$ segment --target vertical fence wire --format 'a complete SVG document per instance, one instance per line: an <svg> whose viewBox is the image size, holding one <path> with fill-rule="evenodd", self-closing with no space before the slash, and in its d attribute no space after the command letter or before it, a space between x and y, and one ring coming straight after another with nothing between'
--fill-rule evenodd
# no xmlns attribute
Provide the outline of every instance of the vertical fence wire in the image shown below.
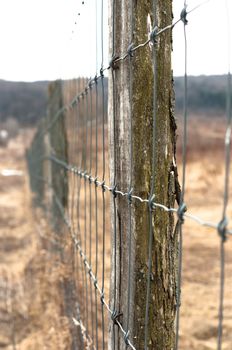
<svg viewBox="0 0 232 350"><path fill-rule="evenodd" d="M220 273L219 300L218 323L218 330L217 349L222 350L223 330L224 306L225 275L225 252L226 232L226 228L228 224L227 215L227 211L229 196L229 191L231 155L231 128L232 124L231 97L232 92L231 81L231 68L230 64L231 56L231 44L230 21L230 17L228 1L225 0L225 9L227 14L228 34L228 69L227 80L226 103L226 114L227 124L225 138L225 169L224 190L224 194L222 214L222 218L218 226L218 232L220 236Z"/></svg>
<svg viewBox="0 0 232 350"><path fill-rule="evenodd" d="M117 224L116 201L116 195L114 191L113 200L113 257L113 269L114 269L113 273L114 277L113 286L113 312L116 317L117 314L116 307L117 289L116 291L117 277L117 227L116 222ZM112 65L111 69L112 83L112 96L113 102L112 100L113 108L112 116L113 122L113 173L112 186L115 190L117 185L116 180L116 142L115 144L116 136L116 93L115 76L115 72ZM114 59L115 53L115 48L116 40L115 36L116 18L116 1L112 0L112 17L113 15L112 22L112 60ZM115 328L116 324L113 322L113 350L116 350L116 332Z"/></svg>
<svg viewBox="0 0 232 350"><path fill-rule="evenodd" d="M71 131L70 134L71 141L70 150L70 157L75 165L75 157L77 145L77 140L78 120L76 112L73 107L71 110L71 121L70 126L66 127L66 129ZM77 180L74 174L69 174L70 178L71 188L71 194L70 213L70 217L72 230L72 234L75 235L77 231L75 210L76 198L77 184L78 178ZM72 253L72 269L74 289L72 293L76 293L78 289L78 285L77 284L76 279L80 280L80 274L77 270L78 266L77 265L77 251L75 245L72 245L71 249ZM79 307L74 302L73 307L74 305L75 309L73 313L75 317L79 320L80 319L79 310L78 312ZM74 87L77 83L73 81L71 81L70 91L72 92ZM69 135L66 136L69 138ZM81 339L78 340L81 342Z"/></svg>
<svg viewBox="0 0 232 350"><path fill-rule="evenodd" d="M102 168L103 166L102 175L102 184L106 183L105 182L105 99L104 78L103 72L104 58L104 42L103 33L104 27L103 23L104 19L104 2L105 1L101 0L101 72L101 78L102 100ZM101 310L102 332L102 350L106 349L105 348L105 323L104 308L104 304L102 301L105 295L105 223L106 219L105 210L106 210L105 205L105 191L102 185L102 275L101 298Z"/></svg>
<svg viewBox="0 0 232 350"><path fill-rule="evenodd" d="M184 221L183 219L183 215L186 209L184 201L185 196L186 170L187 141L187 120L188 91L188 86L187 63L187 39L186 26L188 22L187 19L187 4L186 0L185 0L183 9L181 13L180 17L183 23L184 39L184 90L183 113L183 120L184 126L183 130L182 153L182 182L180 203L178 211L178 217L177 228L179 233L178 242L178 258L177 279L177 283L176 302L177 306L176 317L176 328L175 349L178 350L179 346L179 329L180 317L181 295L182 271L183 247L183 225Z"/></svg>
<svg viewBox="0 0 232 350"><path fill-rule="evenodd" d="M87 97L88 91L86 88L84 97L85 105L85 110L86 116L84 120L85 124L85 132L84 151L84 169L87 169L87 157L88 137L88 108ZM87 256L87 246L88 242L87 231L87 179L85 179L84 184L84 248L85 256ZM88 291L88 277L89 276L85 275L85 289L86 295L85 293L86 303L86 329L88 335L89 333L89 312Z"/></svg>
<svg viewBox="0 0 232 350"><path fill-rule="evenodd" d="M129 325L131 310L130 311L131 300L131 286L132 282L131 277L131 270L132 248L132 201L131 196L133 189L133 133L132 110L132 89L133 85L132 66L132 61L133 57L131 51L129 54L129 124L130 122L129 129L129 152L130 156L129 173L128 208L128 266L128 270L127 293L127 311L126 332L129 337L129 331L130 323ZM129 46L128 50L130 50L130 47L133 47L133 32L134 28L133 13L133 0L130 0L130 10L129 21L131 29L130 30Z"/></svg>
<svg viewBox="0 0 232 350"><path fill-rule="evenodd" d="M92 114L93 107L92 94L92 88L90 85L89 94L89 100L90 98L89 105L90 109L89 113L90 133L90 146L89 144L90 149L89 151L90 157L89 172L91 175L92 171L92 162L93 142L93 135ZM93 219L92 212L92 187L90 181L89 184L89 261L91 268L92 266L92 223ZM94 312L93 307L94 309L93 294L93 289L91 281L91 276L89 276L90 292L90 296L91 300L90 305L91 303L91 331L93 343L95 339L94 334Z"/></svg>
<svg viewBox="0 0 232 350"><path fill-rule="evenodd" d="M80 134L81 127L80 108L79 103L76 109L75 108L75 113L74 117L76 120L76 128L74 128L74 133L76 141L76 146L74 149L74 153L76 156L75 160L78 168L81 168L81 159L82 155L81 148L81 143L82 145ZM75 264L74 268L75 276L74 274L75 282L75 286L76 294L78 290L82 299L84 299L83 290L82 286L83 286L84 273L83 266L81 263L76 245L74 245L74 251L75 255L74 260L74 264ZM74 213L76 221L74 228L74 232L77 240L81 242L80 229L80 217L79 213L80 193L80 179L76 177L75 182L76 180L76 186L74 190L75 205L76 207ZM80 322L82 311L82 305L79 305L76 301L76 307L77 311L75 313L76 318ZM81 83L80 78L76 82L76 87L78 94L81 90ZM75 174L74 175L75 178Z"/></svg>
<svg viewBox="0 0 232 350"><path fill-rule="evenodd" d="M79 158L78 167L79 169L83 169L83 154L84 150L83 129L83 121L81 117L82 115L81 103L82 99L81 97L78 98L77 111L77 115L79 122L78 143L78 148ZM81 177L77 178L77 205L76 209L77 221L77 238L80 242L81 246L83 246L83 241L81 231L81 222L80 224L81 210L81 178L79 178ZM82 312L83 317L85 317L85 310L83 310L83 304L85 299L84 290L84 286L85 274L84 267L81 260L81 258L78 254L78 266L80 266L81 274L81 280L79 284L79 290L81 290L81 292L83 303L79 304ZM83 90L82 82L81 78L79 78L78 83L78 93L79 93Z"/></svg>
<svg viewBox="0 0 232 350"><path fill-rule="evenodd" d="M99 147L98 138L98 82L96 79L95 88L96 99L95 114L95 168L95 178L97 181L98 173L98 145ZM97 280L98 278L98 224L98 190L96 184L95 187L95 274ZM99 337L98 332L98 301L97 291L95 288L95 316L96 338L96 349L98 350ZM96 16L95 21L96 21L95 30L96 38L95 36L96 44L96 76L97 78L98 62L98 20L97 15L98 9L97 0L96 0L95 5Z"/></svg>

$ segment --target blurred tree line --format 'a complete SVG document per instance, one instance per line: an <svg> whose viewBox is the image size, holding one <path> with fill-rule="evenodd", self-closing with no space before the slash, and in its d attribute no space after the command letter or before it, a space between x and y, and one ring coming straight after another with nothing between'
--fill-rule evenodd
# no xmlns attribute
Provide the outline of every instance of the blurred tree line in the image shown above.
<svg viewBox="0 0 232 350"><path fill-rule="evenodd" d="M0 80L0 118L1 122L5 122L7 118L13 118L17 120L21 125L34 125L37 121L43 117L47 107L47 96L48 82L35 82L31 83L19 82L12 82Z"/></svg>
<svg viewBox="0 0 232 350"><path fill-rule="evenodd" d="M29 83L21 82L11 82L0 80L0 121L3 122L10 118L16 119L21 125L26 126L34 125L46 114L47 108L47 94L49 82L45 81ZM190 76L188 79L188 104L189 112L193 114L220 115L224 113L226 104L226 96L227 76L202 76L194 77ZM176 103L176 112L179 113L183 110L184 83L184 77L176 77L174 80L175 95ZM107 96L108 83L106 78L105 80L105 96ZM101 84L99 84L99 89L101 89Z"/></svg>
<svg viewBox="0 0 232 350"><path fill-rule="evenodd" d="M219 116L225 113L226 106L227 84L227 76L203 76L196 76L198 77L190 76L188 79L188 109L191 114L202 114L211 116L215 115ZM178 77L174 79L176 112L179 113L183 110L184 86L184 77Z"/></svg>

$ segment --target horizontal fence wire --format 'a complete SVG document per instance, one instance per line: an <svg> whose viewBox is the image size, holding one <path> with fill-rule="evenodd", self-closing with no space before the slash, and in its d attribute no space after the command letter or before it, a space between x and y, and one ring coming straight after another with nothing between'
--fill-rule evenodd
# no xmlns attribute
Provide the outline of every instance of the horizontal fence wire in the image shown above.
<svg viewBox="0 0 232 350"><path fill-rule="evenodd" d="M101 51L100 74L98 74L98 64L96 64L96 75L92 78L77 79L67 83L59 82L50 97L52 101L47 118L41 123L30 149L27 153L31 187L36 194L37 203L49 209L53 214L59 225L61 220L65 225L74 248L73 278L76 286L76 299L79 309L72 317L74 325L80 328L84 340L91 349L107 349L108 338L107 321L109 315L113 326L114 348L117 349L115 327L116 324L127 347L136 350L130 335L130 314L131 282L132 276L130 271L132 226L131 219L131 209L136 203L147 206L149 213L149 242L145 321L145 349L148 349L148 332L152 243L152 223L154 212L157 208L176 215L179 232L179 249L176 336L176 350L179 346L179 322L181 298L182 242L182 226L185 220L191 220L198 224L218 231L221 238L221 259L220 300L218 330L218 350L222 348L225 255L224 246L227 235L232 235L232 229L228 227L228 221L226 217L229 191L231 132L231 76L229 68L227 94L227 128L225 140L226 155L225 160L225 180L223 214L220 223L210 222L186 211L185 197L188 101L187 92L188 81L187 68L187 38L186 34L187 16L209 1L205 1L187 12L186 0L179 19L172 24L160 29L154 20L154 25L147 40L135 46L130 44L127 51L118 56L114 52L108 66L104 68L103 29L104 6L102 1L96 4L96 53L99 49L98 44L99 27L97 14L100 10L100 22ZM182 169L182 195L178 209L155 202L155 196L144 198L139 196L133 186L132 161L133 157L132 138L132 91L133 77L131 60L137 50L141 50L151 43L155 46L157 38L174 29L180 22L184 27L185 57L184 100L184 123ZM113 88L115 90L114 71L125 59L129 59L130 83L129 95L130 109L130 160L129 170L130 188L122 192L115 176L111 185L110 183L107 159L108 155L107 117L107 78L104 73L109 70L112 74ZM113 234L115 246L111 247L116 252L117 230L116 224L117 198L124 198L128 204L129 219L128 224L129 236L127 244L129 268L127 294L127 316L125 327L120 320L120 310L117 310L116 299L116 290L113 291L113 300L110 306L110 293L107 286L111 274L106 271L108 247ZM110 228L106 225L110 196L113 209L113 231L110 235ZM155 173L155 158L156 116L154 111L153 120L153 150L152 155L153 174ZM113 254L110 264L116 275L116 254ZM117 103L114 95L112 119L115 118ZM153 195L155 187L155 179L153 175L150 192ZM154 85L153 103L156 104L156 79ZM153 66L155 72L156 66L154 53ZM133 26L129 35L131 40L133 33ZM113 285L117 286L116 276ZM117 164L113 164L115 173ZM133 12L130 17L133 23ZM76 254L80 257L76 262ZM113 23L113 38L115 28ZM112 7L115 9L115 0Z"/></svg>
<svg viewBox="0 0 232 350"><path fill-rule="evenodd" d="M42 161L50 161L55 163L64 168L68 172L72 173L84 180L87 180L91 184L95 186L101 190L108 191L113 195L118 195L127 198L129 195L131 199L138 202L143 203L149 204L149 198L143 198L132 193L136 193L136 190L133 190L133 192L124 192L120 190L105 183L105 181L101 181L96 177L89 173L85 170L79 168L73 165L69 164L62 160L57 158L57 157L52 155L47 157L42 157ZM183 219L188 219L202 226L218 230L219 224L205 220L198 216L185 212L183 215ZM171 212L176 214L177 218L179 214L178 209L173 207L168 207L160 203L156 203L153 198L152 205L152 209L160 208L166 212ZM232 235L232 229L225 228L225 233L231 235Z"/></svg>

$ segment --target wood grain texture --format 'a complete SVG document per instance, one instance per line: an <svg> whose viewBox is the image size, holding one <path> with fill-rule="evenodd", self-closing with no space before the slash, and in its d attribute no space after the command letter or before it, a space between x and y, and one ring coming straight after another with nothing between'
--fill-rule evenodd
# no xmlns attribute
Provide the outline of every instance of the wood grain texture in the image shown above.
<svg viewBox="0 0 232 350"><path fill-rule="evenodd" d="M132 135L133 151L132 174L133 194L147 199L150 195L152 176L155 176L155 201L173 207L175 199L174 180L172 170L173 162L175 158L176 126L173 114L173 86L171 64L172 39L171 32L167 31L159 36L155 51L157 65L156 73L153 64L153 48L149 45L136 51L132 60ZM127 304L128 268L130 262L131 274L131 291L129 323L130 339L137 349L144 349L144 335L148 258L149 222L148 207L146 203L132 202L132 259L128 261L129 230L128 199L120 197L116 198L117 206L117 220L116 251L112 250L112 263L116 253L116 269L112 265L111 288L111 306L113 302L114 291L116 287L116 308L122 315L119 319L125 330L127 322ZM155 209L153 217L153 235L152 258L151 289L149 308L148 349L174 349L174 328L176 301L176 238L173 234L174 226L174 220L173 215L160 209ZM130 185L129 171L130 161L130 147L129 58L118 64L118 68L109 73L109 120L110 162L111 184L116 175L116 184L121 191L128 192ZM130 17L130 1L115 0L115 7L114 16L115 26L114 53L119 56L126 52L130 43L131 22ZM153 3L151 0L139 1L134 0L132 4L134 26L133 31L133 42L135 46L146 41L148 37L147 20L148 14L154 23ZM162 28L172 23L172 0L158 0L156 10L157 26ZM154 105L156 110L155 166L156 172L152 175L152 144ZM116 338L116 349L127 349L124 340L115 326ZM113 52L112 17L112 3L109 10L110 25L110 56ZM114 332L111 324L109 349L113 349ZM156 103L154 103L154 75L157 88ZM114 211L112 205L112 229L114 222ZM114 285L115 275L116 270L116 285ZM112 248L115 243L113 237ZM113 90L113 78L115 82Z"/></svg>

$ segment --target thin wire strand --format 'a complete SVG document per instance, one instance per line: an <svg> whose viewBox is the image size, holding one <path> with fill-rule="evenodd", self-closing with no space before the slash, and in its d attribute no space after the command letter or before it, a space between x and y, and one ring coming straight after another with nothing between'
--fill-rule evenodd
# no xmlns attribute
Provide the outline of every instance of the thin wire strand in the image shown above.
<svg viewBox="0 0 232 350"><path fill-rule="evenodd" d="M189 14L193 12L201 7L206 4L210 2L211 1L213 0L206 0L200 3L194 7L189 11L186 13ZM186 5L186 2L185 3Z"/></svg>
<svg viewBox="0 0 232 350"><path fill-rule="evenodd" d="M131 276L132 244L132 203L130 195L128 197L128 270L127 293L127 305L126 326L127 334L129 334L130 326L129 324L131 311L130 309L131 303L131 290L132 280ZM129 154L130 158L129 171L129 193L132 193L133 189L132 187L133 185L133 135L132 112L132 90L133 86L132 65L132 53L129 57L129 119L130 123L129 128ZM129 22L131 27L130 36L130 45L132 44L133 40L134 21L133 20L133 0L130 0L130 15Z"/></svg>
<svg viewBox="0 0 232 350"><path fill-rule="evenodd" d="M79 129L78 142L79 146L78 148L80 156L79 163L79 167L80 169L83 165L84 144L83 133L83 127L84 129L83 121L81 117L81 113L82 111L80 102L77 107L77 113L79 120ZM81 245L82 245L81 225L80 224L81 211L80 206L81 186L81 179L79 176L79 180L77 186L77 236L79 240ZM84 283L85 277L83 264L80 264L82 278L81 282L82 300L85 300L84 289ZM79 79L78 84L78 92L80 92L82 88L81 83L82 83L81 79ZM84 316L86 311L84 309L83 315ZM80 305L82 307L83 307L81 303Z"/></svg>
<svg viewBox="0 0 232 350"><path fill-rule="evenodd" d="M117 314L116 307L116 300L117 296L116 292L117 278L117 227L116 222L117 224L116 203L116 194L113 197L113 270L114 268L113 274L114 278L113 283L113 306L114 314ZM112 76L112 83L113 113L113 117L112 115L113 121L113 160L113 187L116 188L116 142L115 144L116 136L116 93L115 76L115 72L112 68L111 72ZM115 44L116 38L115 40L116 30L115 26L116 16L116 1L112 0L112 18L113 16L112 25L112 56L114 59L115 53ZM115 327L116 323L113 323L113 350L116 350L116 331Z"/></svg>
<svg viewBox="0 0 232 350"><path fill-rule="evenodd" d="M225 279L225 248L224 246L225 242L221 237L220 246L220 282L219 289L220 287L219 298L219 303L218 322L218 330L217 345L217 349L220 350L222 349L223 326L223 319L224 299Z"/></svg>
<svg viewBox="0 0 232 350"><path fill-rule="evenodd" d="M102 187L102 285L101 290L102 296L104 299L105 289L105 219L106 221L105 214L105 191ZM102 90L102 165L103 169L102 178L102 183L106 182L105 181L105 99L104 80L104 76L102 72L101 86ZM103 71L104 57L104 48L103 31L104 9L104 4L103 0L101 0L101 56L101 68ZM105 324L104 305L102 301L101 304L101 308L102 330L102 350L106 349L105 348Z"/></svg>
<svg viewBox="0 0 232 350"><path fill-rule="evenodd" d="M87 255L87 244L88 240L87 233L87 182L85 179L84 186L84 245L85 255ZM86 296L85 294L86 310L86 330L89 335L89 312L88 293L88 278L89 277L85 276L85 288ZM85 120L85 133L84 152L84 169L87 169L87 158L88 138L88 121L87 123L88 118L86 117ZM86 116L87 116L88 116L88 112L87 99L85 99ZM86 91L86 96L87 98L88 91Z"/></svg>
<svg viewBox="0 0 232 350"><path fill-rule="evenodd" d="M71 211L70 215L73 227L75 226L75 204L76 180L78 179L76 179L74 174L70 174L71 180L71 200L70 211ZM68 128L70 130L71 134L72 144L71 142L70 149L71 157L72 161L74 161L73 156L75 154L76 140L76 120L74 112L74 110L72 110L71 113L70 118L73 123L73 125L69 125Z"/></svg>
<svg viewBox="0 0 232 350"><path fill-rule="evenodd" d="M89 162L89 172L92 173L92 160L93 146L93 142L92 137L93 139L93 129L92 120L93 108L92 93L92 89L90 89L90 94L89 92L90 98L89 97L90 102L90 106L89 115L87 115L87 120L89 120L90 124L90 148L89 155L90 153ZM90 266L92 266L92 224L93 220L92 213L92 187L90 182L89 185L89 256ZM90 301L91 307L91 331L93 342L93 344L95 339L94 332L94 312L93 307L94 309L92 284L90 282L90 293L91 303Z"/></svg>
<svg viewBox="0 0 232 350"><path fill-rule="evenodd" d="M183 132L182 155L182 184L180 204L179 208L183 207L184 203L186 178L186 166L187 144L187 114L188 96L188 92L187 87L188 89L187 62L187 41L186 28L187 22L186 18L187 14L183 17L184 37L184 42L185 52L184 54L185 58L184 70L185 68L184 77L184 128ZM176 304L177 304L176 317L176 328L175 345L175 349L178 350L179 346L179 333L180 317L181 295L182 273L183 246L183 226L184 220L178 218L177 227L178 232L179 230L178 245L178 266L177 285L177 289L176 293L177 297ZM184 11L186 11L187 5L186 0L184 2ZM183 218L183 213L181 213L181 214Z"/></svg>
<svg viewBox="0 0 232 350"><path fill-rule="evenodd" d="M98 68L98 1L100 0L95 0L95 44L96 60L96 74L97 76Z"/></svg>
<svg viewBox="0 0 232 350"><path fill-rule="evenodd" d="M75 163L75 161L74 157L76 153L77 141L76 135L78 128L78 119L76 115L74 108L71 112L71 116L70 117L73 124L69 125L67 129L70 130L72 143L71 143L70 147L70 151L71 155L70 156L73 162ZM78 179L74 174L70 174L71 180L71 219L72 226L75 232L76 230L77 232L75 216L76 212L75 208L76 200L77 185ZM73 251L72 264L74 277L75 293L78 288L77 282L80 278L80 274L77 265L76 257L77 257L76 251L76 247L75 246L71 247L73 248L72 253ZM76 314L76 318L80 320L80 316L77 311ZM82 342L82 338L78 341ZM71 90L73 86L71 84ZM74 338L75 340L76 342L76 338ZM71 126L71 131L70 129Z"/></svg>
<svg viewBox="0 0 232 350"><path fill-rule="evenodd" d="M229 197L229 190L231 154L231 129L232 119L231 96L232 92L231 81L231 69L230 65L231 55L231 43L230 22L231 24L230 15L228 2L229 1L225 0L225 8L227 17L228 31L228 68L227 81L226 104L226 111L227 125L225 137L225 171L224 190L224 194L222 214L222 219L220 224L219 222L218 230L221 237L220 248L220 286L219 299L218 322L218 330L217 349L222 350L223 334L224 305L225 278L225 247L226 235L225 230L228 222L226 217ZM221 223L224 223L224 227L221 227Z"/></svg>
<svg viewBox="0 0 232 350"><path fill-rule="evenodd" d="M83 286L84 276L84 269L80 259L79 254L77 254L77 250L75 245L75 260L78 259L77 264L76 262L78 274L76 278L75 277L76 290L80 289L80 294L77 295L77 296L79 307L77 310L77 320L81 322L80 317L82 313L84 316L84 312L82 312L83 303L80 303L80 300L84 300L84 290ZM76 115L77 123L76 121L77 129L75 132L77 143L77 148L78 152L77 153L78 157L77 162L78 167L81 168L82 162L82 148L83 143L80 142L81 137L80 132L81 128L80 109L80 104L79 104L76 111ZM78 237L81 243L82 243L81 239L80 230L80 195L81 183L81 179L77 177L76 182L76 222L77 220L76 227L77 237ZM77 81L77 92L79 93L81 90L81 81L80 77ZM83 339L80 340L83 342Z"/></svg>

